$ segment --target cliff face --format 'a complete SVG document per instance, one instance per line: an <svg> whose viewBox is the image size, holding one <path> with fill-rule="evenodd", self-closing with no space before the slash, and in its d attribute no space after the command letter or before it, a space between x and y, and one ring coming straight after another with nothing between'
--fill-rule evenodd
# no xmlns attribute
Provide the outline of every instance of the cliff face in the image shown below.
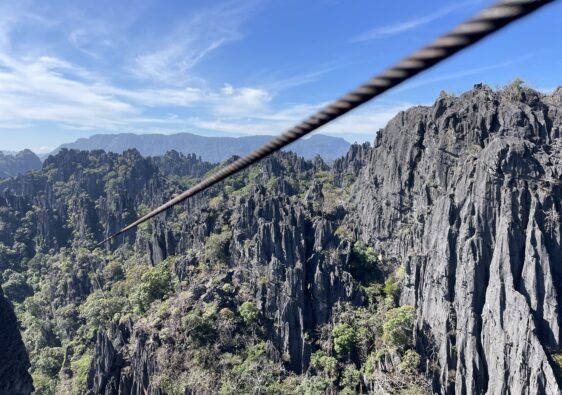
<svg viewBox="0 0 562 395"><path fill-rule="evenodd" d="M177 324L184 317L202 306L214 305L217 311L236 310L240 298L254 300L261 317L259 332L266 341L266 353L270 360L285 364L290 371L302 374L308 369L313 348L311 333L333 319L333 310L338 303L362 304L364 296L347 270L351 254L351 245L333 233L346 215L341 205L325 204L321 185L312 185L303 200L294 200L285 191L294 190L287 182L284 172L305 174L314 170L313 164L291 154L282 154L267 159L260 164L259 185L273 179L277 182L266 187L257 185L249 192L230 202L221 199L214 211L196 201L190 202L189 215L181 222L182 230L175 235L166 235L165 226L157 219L153 224L151 237L138 236L137 249L149 244L152 251L159 248L157 263L164 257L178 253L174 265L177 276L184 283L183 292L170 301L175 307L175 312L156 323L126 321L98 333L89 380L90 393L125 394L158 394L163 373L168 379L178 367L162 360L161 355L183 364L186 371L196 369L190 360L196 348L185 339L191 331ZM202 254L208 247L208 239L225 236L225 242L213 256ZM218 341L208 347L218 353L231 352L232 344L220 338L224 335L219 328ZM201 278L196 265L217 266L217 259L223 265ZM218 391L210 378L197 389L203 393L212 393ZM231 322L228 337L244 330ZM225 291L224 283L230 284L232 291ZM168 240L158 244L155 240ZM218 354L213 361L219 361Z"/></svg>
<svg viewBox="0 0 562 395"><path fill-rule="evenodd" d="M560 352L560 297L562 290L562 260L560 216L562 205L562 87L549 96L525 88L511 87L497 93L481 85L459 97L442 94L432 107L417 107L397 115L379 135L355 186L353 197L357 210L355 216L359 236L385 253L385 260L404 267L406 273L400 303L414 305L417 312L416 334L418 351L427 359L428 373L434 365L433 388L441 393L475 394L524 393L560 393L559 368L552 357Z"/></svg>
<svg viewBox="0 0 562 395"><path fill-rule="evenodd" d="M17 322L16 317L9 302L5 298L1 288L0 289L0 394L27 395L33 391L32 379L28 372L30 366L29 359L20 335Z"/></svg>

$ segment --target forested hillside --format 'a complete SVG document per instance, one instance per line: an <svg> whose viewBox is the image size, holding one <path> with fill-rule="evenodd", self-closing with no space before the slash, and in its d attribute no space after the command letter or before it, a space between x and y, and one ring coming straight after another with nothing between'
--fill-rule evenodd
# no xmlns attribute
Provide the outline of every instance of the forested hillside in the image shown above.
<svg viewBox="0 0 562 395"><path fill-rule="evenodd" d="M323 389L352 392L383 385L389 388L424 388L427 384L419 374L420 360L412 345L413 308L397 305L401 272L386 266L374 250L354 241L353 231L344 221L350 188L369 146L354 146L348 155L330 167L319 158L309 162L290 153L278 154L178 209L100 249L95 243L192 183L210 169L209 165L173 152L161 158L144 158L133 150L120 155L102 152L63 151L45 161L43 171L4 181L0 186L2 193L2 286L16 309L32 365L31 371L38 393L182 393L187 392L212 393L311 393ZM388 370L383 381L376 378Z"/></svg>

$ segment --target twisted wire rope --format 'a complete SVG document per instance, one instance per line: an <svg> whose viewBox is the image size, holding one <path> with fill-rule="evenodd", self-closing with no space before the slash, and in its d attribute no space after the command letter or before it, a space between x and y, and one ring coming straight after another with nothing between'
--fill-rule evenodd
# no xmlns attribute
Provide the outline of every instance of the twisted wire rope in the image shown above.
<svg viewBox="0 0 562 395"><path fill-rule="evenodd" d="M247 155L236 160L142 217L113 234L97 245L101 245L141 224L193 196L213 186L226 178L239 172L269 155L285 147L306 135L336 119L398 85L448 58L517 20L556 0L504 0L485 9L475 16L399 62L337 100L327 105L316 113Z"/></svg>

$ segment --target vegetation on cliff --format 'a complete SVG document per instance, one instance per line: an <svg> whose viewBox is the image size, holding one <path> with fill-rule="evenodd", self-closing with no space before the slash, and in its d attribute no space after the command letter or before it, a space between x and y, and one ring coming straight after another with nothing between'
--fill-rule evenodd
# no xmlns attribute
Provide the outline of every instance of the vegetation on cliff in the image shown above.
<svg viewBox="0 0 562 395"><path fill-rule="evenodd" d="M3 289L15 307L31 362L31 370L37 394L115 392L141 388L149 393L182 394L187 392L208 393L355 393L385 389L422 391L427 386L419 372L423 367L413 347L413 322L408 311L396 304L401 275L385 264L373 249L355 241L350 224L345 223L348 190L356 174L344 158L330 167L321 160L307 161L290 153L279 153L190 203L103 248L93 248L96 241L196 181L211 167L192 156L168 155L159 159L143 158L133 150L120 155L95 151L90 153L64 150L46 160L43 170L16 180L9 179L0 184L0 248Z"/></svg>

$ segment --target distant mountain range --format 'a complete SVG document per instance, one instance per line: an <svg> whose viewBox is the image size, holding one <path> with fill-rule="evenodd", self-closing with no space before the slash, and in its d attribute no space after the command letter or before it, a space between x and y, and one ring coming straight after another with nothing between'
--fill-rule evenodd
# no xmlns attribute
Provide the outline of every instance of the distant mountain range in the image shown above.
<svg viewBox="0 0 562 395"><path fill-rule="evenodd" d="M212 162L220 162L236 155L240 156L248 153L269 141L273 136L221 137L211 137L201 136L189 133L182 133L169 135L157 134L143 134L124 133L120 134L102 134L94 135L88 138L82 138L72 143L64 144L50 154L55 154L63 148L83 150L91 150L100 149L110 152L120 153L131 148L136 148L143 156L160 156L171 150L175 150L181 153L188 154L194 153L205 161ZM318 154L327 160L333 160L346 154L350 145L345 139L318 134L290 145L287 149L307 159L312 159Z"/></svg>
<svg viewBox="0 0 562 395"><path fill-rule="evenodd" d="M37 170L41 168L42 164L38 156L31 151L27 149L17 153L13 153L8 151L0 151L0 178L6 178L27 172L33 170Z"/></svg>
<svg viewBox="0 0 562 395"><path fill-rule="evenodd" d="M144 156L161 156L172 150L185 154L195 154L204 161L214 163L221 162L235 155L241 156L248 153L269 141L273 136L221 137L212 137L195 135L190 133L182 133L170 135L121 133L122 134L101 134L79 139L71 143L63 144L51 153L38 156L28 149L19 152L11 151L0 151L0 179L17 175L33 170L39 170L42 166L41 160L52 154L57 154L62 148L81 150L102 150L109 152L121 153L129 149L136 149ZM318 155L329 161L345 156L351 144L341 138L317 134L307 139L302 139L286 148L307 159L311 159Z"/></svg>

